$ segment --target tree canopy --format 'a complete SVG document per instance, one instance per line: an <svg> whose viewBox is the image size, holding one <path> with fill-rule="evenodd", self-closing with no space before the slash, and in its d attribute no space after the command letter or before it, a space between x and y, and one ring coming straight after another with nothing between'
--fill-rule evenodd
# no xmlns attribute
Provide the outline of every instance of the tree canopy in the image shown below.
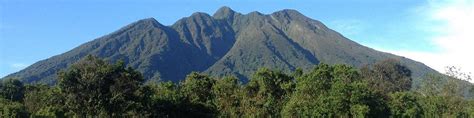
<svg viewBox="0 0 474 118"><path fill-rule="evenodd" d="M92 56L88 56L59 73L57 85L52 86L37 84L25 85L16 79L8 79L0 82L0 117L145 117L474 117L474 100L466 94L473 91L464 91L468 88L474 90L472 85L462 84L460 77L468 77L456 72L449 72L445 75L438 75L434 74L427 76L422 85L411 89L411 71L395 60L389 60L381 62L359 69L346 65L337 65L319 64L309 71L298 69L290 73L264 68L257 70L246 84L234 76L214 77L198 72L192 72L179 83L158 81L145 82L141 74L132 68L126 66L120 61L114 63Z"/></svg>

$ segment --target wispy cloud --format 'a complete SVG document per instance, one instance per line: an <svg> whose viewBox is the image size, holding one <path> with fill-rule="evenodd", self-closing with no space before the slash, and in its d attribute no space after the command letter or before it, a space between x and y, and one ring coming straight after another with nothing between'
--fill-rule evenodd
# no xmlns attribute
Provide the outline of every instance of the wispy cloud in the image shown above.
<svg viewBox="0 0 474 118"><path fill-rule="evenodd" d="M19 71L29 66L31 64L19 62L7 62L3 61L2 63L0 60L0 78L2 78L8 75L9 74Z"/></svg>
<svg viewBox="0 0 474 118"><path fill-rule="evenodd" d="M337 31L345 33L343 34L346 35L350 36L353 35L357 35L364 31L366 27L365 28L365 24L362 21L354 19L349 19L345 20L337 20L330 22L331 28L335 29Z"/></svg>
<svg viewBox="0 0 474 118"><path fill-rule="evenodd" d="M10 64L10 69L11 67L13 71L14 70L18 71L27 67L28 65L29 67L29 64L23 63L14 63Z"/></svg>
<svg viewBox="0 0 474 118"><path fill-rule="evenodd" d="M422 21L427 22L422 24L423 30L430 31L432 34L430 41L441 50L433 52L421 52L401 50L387 50L381 49L381 50L404 56L422 62L435 69L441 72L445 72L444 67L449 66L455 66L460 68L466 72L474 72L474 21L474 0L428 0L426 5L420 7L416 13L420 16Z"/></svg>

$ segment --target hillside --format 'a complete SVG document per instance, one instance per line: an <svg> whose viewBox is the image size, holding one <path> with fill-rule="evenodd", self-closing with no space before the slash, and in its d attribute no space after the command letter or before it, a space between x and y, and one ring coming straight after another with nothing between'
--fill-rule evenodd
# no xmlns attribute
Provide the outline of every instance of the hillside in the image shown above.
<svg viewBox="0 0 474 118"><path fill-rule="evenodd" d="M162 25L153 18L143 19L126 26L114 32L81 45L69 51L38 62L18 72L9 75L5 78L17 77L24 82L31 83L42 82L51 83L55 82L56 73L89 54L104 58L113 62L121 59L129 66L136 69L143 74L145 79L156 79L176 81L182 80L187 74L193 71L208 73L214 76L233 75L245 80L249 75L260 67L274 68L288 72L299 67L308 70L318 63L337 64L346 64L358 67L391 58L398 59L412 71L415 78L420 77L427 73L438 73L424 64L403 57L382 52L366 47L348 39L339 33L327 27L321 22L307 17L295 10L283 10L268 14L253 12L246 14L238 13L227 7L222 7L213 15L197 12L188 17L183 18L170 26Z"/></svg>

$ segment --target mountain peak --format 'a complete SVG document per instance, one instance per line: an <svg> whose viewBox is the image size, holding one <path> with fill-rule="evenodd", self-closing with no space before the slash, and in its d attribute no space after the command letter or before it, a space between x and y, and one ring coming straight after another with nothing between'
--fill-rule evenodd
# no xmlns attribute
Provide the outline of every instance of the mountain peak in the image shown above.
<svg viewBox="0 0 474 118"><path fill-rule="evenodd" d="M220 7L217 11L218 12L236 12L234 11L230 8L231 7L226 6L224 6Z"/></svg>
<svg viewBox="0 0 474 118"><path fill-rule="evenodd" d="M278 11L271 14L272 15L279 16L283 16L290 19L301 18L305 17L304 15L297 11L292 9L283 9L285 10Z"/></svg>
<svg viewBox="0 0 474 118"><path fill-rule="evenodd" d="M282 12L280 13L285 13L297 15L303 15L301 13L296 10L292 9L285 9L281 10L274 13Z"/></svg>
<svg viewBox="0 0 474 118"><path fill-rule="evenodd" d="M202 12L197 12L193 13L190 17L210 17L209 14Z"/></svg>
<svg viewBox="0 0 474 118"><path fill-rule="evenodd" d="M134 27L145 28L160 27L164 27L163 25L159 23L156 19L152 18L144 18L146 19L142 19L137 21L133 23L128 25L129 26L123 27L126 29Z"/></svg>
<svg viewBox="0 0 474 118"><path fill-rule="evenodd" d="M157 20L151 17L150 18L146 18L142 19L139 20L134 23L131 24L147 23L150 23L155 24L153 23L157 22Z"/></svg>
<svg viewBox="0 0 474 118"><path fill-rule="evenodd" d="M152 17L148 17L150 18L145 18L138 21L156 21L156 19Z"/></svg>
<svg viewBox="0 0 474 118"><path fill-rule="evenodd" d="M275 17L290 21L293 20L299 19L300 20L306 20L310 18L308 18L299 12L295 10L291 9L285 9L280 11L275 12L274 11L271 15Z"/></svg>
<svg viewBox="0 0 474 118"><path fill-rule="evenodd" d="M177 82L193 70L219 76L233 75L244 79L251 76L251 72L256 70L260 67L278 68L285 72L290 72L296 68L310 69L320 62L331 64L343 63L358 67L387 58L399 58L399 57L374 50L363 46L351 41L340 34L327 28L320 22L307 17L295 10L287 9L268 14L263 14L255 11L247 14L242 14L224 6L219 9L213 16L202 12L197 12L188 17L184 17L170 26L164 26L153 18L139 20L116 31L75 48L70 51L36 63L16 73L9 75L5 78L16 77L27 83L42 82L54 82L58 72L88 54L94 55L114 61L123 59L127 66L135 68L142 73L145 79L151 79L158 78L165 81L169 80ZM433 72L429 67L408 59L400 59L413 69L413 75L419 77L426 72Z"/></svg>
<svg viewBox="0 0 474 118"><path fill-rule="evenodd" d="M234 11L230 8L226 6L222 6L224 7L219 8L215 13L213 16L214 18L219 19L228 18L232 16L234 16L235 12L236 11Z"/></svg>
<svg viewBox="0 0 474 118"><path fill-rule="evenodd" d="M258 16L265 15L257 11L253 11L247 14L250 15L260 15Z"/></svg>

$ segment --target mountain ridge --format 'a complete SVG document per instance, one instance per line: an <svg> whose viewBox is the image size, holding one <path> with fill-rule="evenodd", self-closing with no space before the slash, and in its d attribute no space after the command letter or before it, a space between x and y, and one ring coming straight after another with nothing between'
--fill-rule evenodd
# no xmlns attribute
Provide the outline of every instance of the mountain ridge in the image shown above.
<svg viewBox="0 0 474 118"><path fill-rule="evenodd" d="M327 27L319 21L307 17L295 10L286 9L267 14L263 14L255 11L247 14L242 14L224 6L218 9L212 16L202 12L196 12L189 16L180 19L171 25L167 26L163 25L153 18L142 19L125 26L116 31L83 44L69 51L38 62L18 72L9 75L4 78L18 77L24 82L31 83L41 82L54 83L57 72L85 56L89 54L95 55L111 61L123 60L129 66L134 68L143 73L146 79L152 79L159 78L163 80L179 81L185 77L189 72L196 71L202 72L217 76L235 75L241 78L248 78L250 74L258 68L263 67L273 68L288 72L300 67L306 70L321 62L331 64L347 64L358 67L385 59L392 58L398 59L414 71L414 76L419 77L427 73L437 73L436 71L419 62L399 56L379 51L366 47L348 39L341 34Z"/></svg>

